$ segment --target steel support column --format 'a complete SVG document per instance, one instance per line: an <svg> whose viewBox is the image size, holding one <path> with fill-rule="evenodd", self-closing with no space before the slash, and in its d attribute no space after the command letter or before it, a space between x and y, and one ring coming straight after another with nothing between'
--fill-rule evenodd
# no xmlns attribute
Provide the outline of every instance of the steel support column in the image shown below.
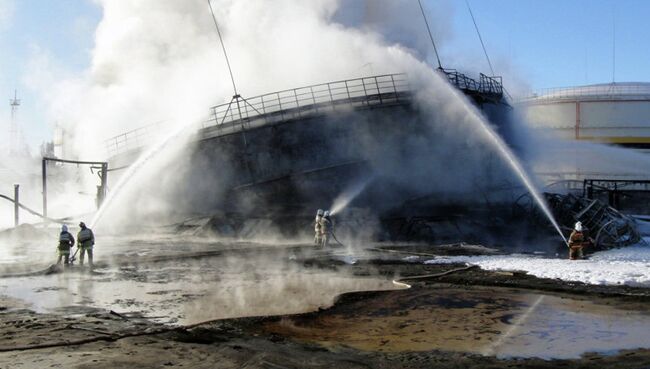
<svg viewBox="0 0 650 369"><path fill-rule="evenodd" d="M99 209L102 205L105 199L106 199L107 191L107 185L108 167L108 163L102 163L101 168L100 176L100 180L101 180L99 192L97 195L97 208Z"/></svg>
<svg viewBox="0 0 650 369"><path fill-rule="evenodd" d="M19 208L20 210L19 203L20 199L19 196L19 184L14 184L14 219L15 227L19 226L20 221L19 214Z"/></svg>
<svg viewBox="0 0 650 369"><path fill-rule="evenodd" d="M42 211L43 217L47 217L47 177L46 179L47 173L47 159L43 157L42 164L42 189L43 207Z"/></svg>

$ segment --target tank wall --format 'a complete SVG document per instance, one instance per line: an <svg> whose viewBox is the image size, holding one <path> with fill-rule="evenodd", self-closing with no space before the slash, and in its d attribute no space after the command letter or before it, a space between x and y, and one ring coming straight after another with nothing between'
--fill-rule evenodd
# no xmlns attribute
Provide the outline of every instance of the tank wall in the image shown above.
<svg viewBox="0 0 650 369"><path fill-rule="evenodd" d="M638 102L584 102L580 104L581 114L581 119L580 123L581 131L584 136L601 137L650 137L650 101L640 101Z"/></svg>
<svg viewBox="0 0 650 369"><path fill-rule="evenodd" d="M236 202L237 211L253 211L269 200L288 209L294 207L319 207L328 206L336 195L342 191L349 182L367 174L366 160L373 147L382 147L374 141L384 133L386 137L400 125L399 117L412 116L407 106L395 106L364 111L350 111L270 125L242 132L200 140L192 159L192 182L206 183L205 178L220 173L221 181L212 178L208 181L222 188L236 188L234 192L224 193L222 199L195 199L195 208L204 207L208 209L215 206L215 202ZM368 132L379 133L374 136Z"/></svg>
<svg viewBox="0 0 650 369"><path fill-rule="evenodd" d="M576 108L575 103L557 103L555 104L534 105L520 106L524 111L525 118L536 128L552 131L562 138L575 138Z"/></svg>
<svg viewBox="0 0 650 369"><path fill-rule="evenodd" d="M637 101L612 101L603 100L595 101L551 102L540 104L519 105L529 122L535 127L555 132L559 136L565 138L576 138L576 125L578 138L599 141L625 144L646 143L650 141L650 101L641 100Z"/></svg>
<svg viewBox="0 0 650 369"><path fill-rule="evenodd" d="M282 207L286 210L297 208L316 209L330 206L337 197L352 187L363 185L364 189L356 200L359 207L369 206L380 211L396 207L407 201L414 201L434 194L436 204L459 202L471 203L476 201L475 194L482 202L490 183L502 186L511 174L506 165L480 143L469 138L472 127L462 127L452 122L435 122L408 103L371 109L350 109L336 113L258 127L221 136L217 135L200 141L192 160L191 172L186 181L212 184L195 192L200 196L205 189L217 193L216 187L235 189L221 194L221 200L230 203L239 211L252 211ZM217 197L208 199L198 196L190 201L195 209L203 208L207 211L221 206Z"/></svg>

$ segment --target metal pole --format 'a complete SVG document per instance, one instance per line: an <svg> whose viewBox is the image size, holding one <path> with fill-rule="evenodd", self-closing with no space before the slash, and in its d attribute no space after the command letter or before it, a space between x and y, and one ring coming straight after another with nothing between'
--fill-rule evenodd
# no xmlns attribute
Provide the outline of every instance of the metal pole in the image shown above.
<svg viewBox="0 0 650 369"><path fill-rule="evenodd" d="M47 173L46 167L47 163L47 159L43 157L42 164L42 185L43 207L43 216L47 218L47 181L46 177Z"/></svg>
<svg viewBox="0 0 650 369"><path fill-rule="evenodd" d="M239 100L240 96L238 95L236 95L232 98L235 99L236 99L236 103L238 111L239 119L241 122L242 120L242 128L243 126L243 117L241 111L240 102Z"/></svg>
<svg viewBox="0 0 650 369"><path fill-rule="evenodd" d="M438 64L438 68L442 70L442 67L437 48L433 37L430 29L426 15L421 2L422 1L418 0L418 3L428 32L434 51Z"/></svg>
<svg viewBox="0 0 650 369"><path fill-rule="evenodd" d="M365 78L361 78L364 92L364 99L366 103L367 107L369 104L369 97L366 89Z"/></svg>
<svg viewBox="0 0 650 369"><path fill-rule="evenodd" d="M483 41L476 22L468 0L465 0L468 9L472 20L478 35L481 44L488 63L491 71L493 77L495 75L494 71Z"/></svg>
<svg viewBox="0 0 650 369"><path fill-rule="evenodd" d="M20 221L19 216L19 184L15 184L14 187L14 213L15 227L18 227Z"/></svg>
<svg viewBox="0 0 650 369"><path fill-rule="evenodd" d="M301 115L301 112L299 108L300 108L298 97L298 93L297 93L296 89L293 89L294 97L296 104L296 110L300 119Z"/></svg>
<svg viewBox="0 0 650 369"><path fill-rule="evenodd" d="M107 183L108 167L108 163L104 163L103 165L102 163L101 176L101 197L98 202L98 209L102 205L106 197L107 193Z"/></svg>
<svg viewBox="0 0 650 369"><path fill-rule="evenodd" d="M211 0L208 0L208 3L211 13L219 38L222 48L227 65L229 71L234 92L234 96L238 96L237 87L236 89L235 81L232 70L223 40L217 21L217 20L212 7Z"/></svg>

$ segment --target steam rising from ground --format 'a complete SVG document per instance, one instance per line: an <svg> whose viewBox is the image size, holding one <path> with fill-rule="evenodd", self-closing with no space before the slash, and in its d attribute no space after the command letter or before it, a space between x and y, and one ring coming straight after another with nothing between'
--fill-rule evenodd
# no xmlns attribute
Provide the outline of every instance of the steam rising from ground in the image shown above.
<svg viewBox="0 0 650 369"><path fill-rule="evenodd" d="M69 272L57 274L43 273L31 276L15 277L0 287L0 294L23 300L30 308L38 312L47 312L64 308L68 314L71 306L82 306L116 310L122 313L138 312L166 323L190 324L213 319L308 312L330 306L341 293L356 291L395 289L388 277L355 276L350 269L333 269L305 268L300 261L318 257L319 250L295 250L287 244L271 247L246 243L235 244L207 243L189 238L152 236L144 239L104 238L100 249L102 261L95 274ZM13 257L13 262L0 257L0 275L36 271L38 263L47 263L45 256L55 257L42 241L23 245ZM167 255L168 261L153 261ZM204 256L205 251L212 251L213 257ZM18 269L16 261L25 266L24 270ZM217 256L215 250L222 251Z"/></svg>

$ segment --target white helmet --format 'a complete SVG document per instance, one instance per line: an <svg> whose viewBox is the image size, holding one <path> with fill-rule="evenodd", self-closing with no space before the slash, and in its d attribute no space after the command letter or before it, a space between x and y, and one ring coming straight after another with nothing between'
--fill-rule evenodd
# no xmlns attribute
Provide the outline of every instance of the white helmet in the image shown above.
<svg viewBox="0 0 650 369"><path fill-rule="evenodd" d="M63 224L61 228L62 233L63 232L67 232L68 230L68 229L67 225Z"/></svg>
<svg viewBox="0 0 650 369"><path fill-rule="evenodd" d="M330 215L330 211L325 211L323 216L325 217L329 217Z"/></svg>
<svg viewBox="0 0 650 369"><path fill-rule="evenodd" d="M583 228L582 223L579 221L575 223L575 225L574 229L578 232L582 232Z"/></svg>
<svg viewBox="0 0 650 369"><path fill-rule="evenodd" d="M322 209L318 209L317 212L317 216L323 216L323 211Z"/></svg>

